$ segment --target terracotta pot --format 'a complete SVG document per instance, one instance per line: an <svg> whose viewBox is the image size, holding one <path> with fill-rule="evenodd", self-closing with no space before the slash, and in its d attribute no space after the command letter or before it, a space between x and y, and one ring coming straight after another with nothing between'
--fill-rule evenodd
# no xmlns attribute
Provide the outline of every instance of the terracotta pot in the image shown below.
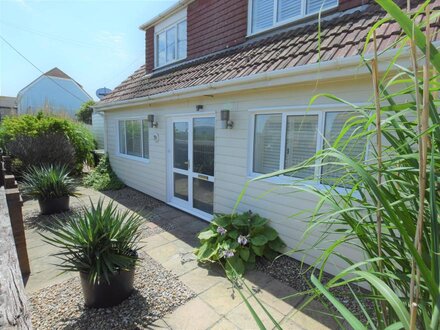
<svg viewBox="0 0 440 330"><path fill-rule="evenodd" d="M129 271L122 271L110 276L109 283L105 280L99 283L94 284L90 283L87 273L80 273L81 283L85 301L85 305L89 307L99 308L116 306L129 297L133 290L133 287L135 268Z"/></svg>
<svg viewBox="0 0 440 330"><path fill-rule="evenodd" d="M38 199L41 212L41 214L45 214L46 215L58 213L67 211L70 209L69 205L70 201L70 196L64 196L62 197L53 199L45 200L39 200Z"/></svg>

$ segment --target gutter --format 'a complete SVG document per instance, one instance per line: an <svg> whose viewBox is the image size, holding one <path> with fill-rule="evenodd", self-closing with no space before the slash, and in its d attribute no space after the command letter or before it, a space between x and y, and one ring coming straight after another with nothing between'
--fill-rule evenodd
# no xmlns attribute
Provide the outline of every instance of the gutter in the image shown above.
<svg viewBox="0 0 440 330"><path fill-rule="evenodd" d="M272 87L301 82L311 81L319 79L324 80L340 77L347 77L359 74L368 74L369 72L361 62L361 58L358 54L350 57L342 58L330 61L268 72L261 73L229 80L222 81L165 92L149 96L128 100L118 101L110 103L93 106L96 111L102 111L155 103L200 96L217 94L263 87ZM379 68L382 72L388 69L388 60L392 59L397 53L398 49L392 49L382 54L381 61ZM400 55L400 60L405 60L404 64L409 66L409 48L405 48ZM332 77L320 77L320 74L325 72L335 72L336 74ZM341 70L358 67L358 71L348 74ZM285 79L288 78L296 78L295 81L285 81L276 82L275 79ZM249 86L257 83L267 83L263 86ZM438 47L440 42L437 42L433 44ZM228 88L235 88L229 91Z"/></svg>
<svg viewBox="0 0 440 330"><path fill-rule="evenodd" d="M177 11L184 8L185 7L194 0L179 0L177 3L170 7L166 10L155 17L146 22L139 26L139 29L144 31L153 25L154 25L160 21L170 16L176 12Z"/></svg>

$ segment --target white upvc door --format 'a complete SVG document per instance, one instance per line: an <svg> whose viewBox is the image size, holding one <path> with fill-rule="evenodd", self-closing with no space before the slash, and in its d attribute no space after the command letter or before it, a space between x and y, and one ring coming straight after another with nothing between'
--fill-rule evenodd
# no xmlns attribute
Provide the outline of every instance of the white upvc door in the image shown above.
<svg viewBox="0 0 440 330"><path fill-rule="evenodd" d="M206 116L172 119L169 125L169 152L168 180L169 202L170 204L207 220L211 220L213 212L214 178L214 147L215 125L215 118Z"/></svg>

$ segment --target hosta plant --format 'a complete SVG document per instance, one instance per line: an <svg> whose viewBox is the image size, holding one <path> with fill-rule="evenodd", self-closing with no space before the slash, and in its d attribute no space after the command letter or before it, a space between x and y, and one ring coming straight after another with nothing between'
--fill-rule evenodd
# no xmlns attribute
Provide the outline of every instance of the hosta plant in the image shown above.
<svg viewBox="0 0 440 330"><path fill-rule="evenodd" d="M269 259L275 258L283 249L285 245L279 237L277 231L268 225L268 219L262 217L249 211L241 214L223 214L217 215L208 228L201 232L198 236L201 243L200 247L195 252L197 257L200 262L221 262L224 266L228 277L233 277L244 274L245 270L254 266L257 257L265 257Z"/></svg>

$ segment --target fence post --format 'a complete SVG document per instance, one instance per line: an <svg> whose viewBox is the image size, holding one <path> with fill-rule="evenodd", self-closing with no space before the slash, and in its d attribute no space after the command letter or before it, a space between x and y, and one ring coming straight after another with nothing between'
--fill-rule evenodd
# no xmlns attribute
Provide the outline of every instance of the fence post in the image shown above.
<svg viewBox="0 0 440 330"><path fill-rule="evenodd" d="M2 156L3 161L4 165L4 170L5 174L12 174L12 162L10 156Z"/></svg>
<svg viewBox="0 0 440 330"><path fill-rule="evenodd" d="M5 190L11 225L15 242L19 263L22 274L26 275L30 274L30 268L27 250L25 231L23 221L22 206L23 204L18 188L14 188L10 189Z"/></svg>

